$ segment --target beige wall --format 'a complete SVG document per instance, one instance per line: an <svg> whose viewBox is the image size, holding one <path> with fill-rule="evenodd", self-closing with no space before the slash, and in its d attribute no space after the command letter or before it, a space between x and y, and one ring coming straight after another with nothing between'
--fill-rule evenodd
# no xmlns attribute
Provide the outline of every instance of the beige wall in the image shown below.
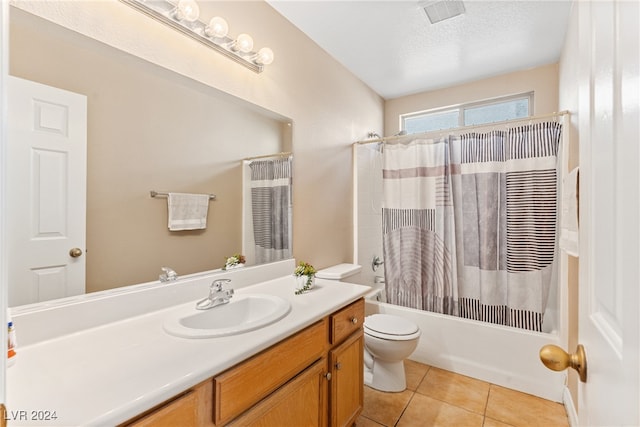
<svg viewBox="0 0 640 427"><path fill-rule="evenodd" d="M275 62L261 74L257 74L160 24L118 1L92 2L74 1L40 2L16 1L17 6L113 46L284 116L293 118L294 184L294 257L313 263L318 269L335 263L352 261L352 226L351 143L366 136L369 131L382 128L383 100L294 27L263 1L201 2L202 17L223 16L229 21L232 34L247 32L253 35L257 48L268 45L275 52Z"/></svg>
<svg viewBox="0 0 640 427"><path fill-rule="evenodd" d="M407 96L390 100L385 103L385 135L393 135L399 131L399 116L403 114L430 109L456 105L488 99L530 92L534 92L534 115L548 114L558 111L558 64L553 64L532 69L512 73L452 87Z"/></svg>

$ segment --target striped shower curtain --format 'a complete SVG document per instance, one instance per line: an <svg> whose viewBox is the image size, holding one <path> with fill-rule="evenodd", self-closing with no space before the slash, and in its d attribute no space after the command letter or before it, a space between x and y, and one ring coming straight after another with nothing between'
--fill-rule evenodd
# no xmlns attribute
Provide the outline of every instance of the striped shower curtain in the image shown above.
<svg viewBox="0 0 640 427"><path fill-rule="evenodd" d="M292 205L291 201L292 189L292 157L284 158L252 161L249 165L250 171L251 203L253 230L255 245L255 262L259 264L286 259L292 257L292 236L291 229Z"/></svg>
<svg viewBox="0 0 640 427"><path fill-rule="evenodd" d="M556 232L557 175L556 160L561 134L561 124L553 122L514 127L507 130L449 136L440 140L406 139L398 143L385 145L383 155L383 242L388 301L395 304L499 324L540 331L550 286L553 279Z"/></svg>
<svg viewBox="0 0 640 427"><path fill-rule="evenodd" d="M454 222L449 145L446 139L438 141L418 139L408 139L399 143L385 145L383 149L383 253L385 261L385 277L388 303L453 315L458 315L458 306Z"/></svg>

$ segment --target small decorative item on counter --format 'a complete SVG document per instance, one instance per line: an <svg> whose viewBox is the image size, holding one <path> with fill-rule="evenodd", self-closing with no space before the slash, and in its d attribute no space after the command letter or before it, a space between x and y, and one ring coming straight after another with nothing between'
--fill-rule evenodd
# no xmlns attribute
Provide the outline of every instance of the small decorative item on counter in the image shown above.
<svg viewBox="0 0 640 427"><path fill-rule="evenodd" d="M296 282L295 289L295 294L298 295L303 293L312 288L314 284L315 280L316 269L311 265L305 262L301 261L295 269L294 274Z"/></svg>
<svg viewBox="0 0 640 427"><path fill-rule="evenodd" d="M8 349L7 358L8 358L7 362L7 366L11 366L15 362L17 354L16 351L16 342L15 329L13 323L9 314L7 318L8 322L8 331L7 335L8 339L7 351Z"/></svg>
<svg viewBox="0 0 640 427"><path fill-rule="evenodd" d="M245 256L240 254L234 254L226 259L225 266L221 269L225 270L242 267L245 265L246 259L245 261Z"/></svg>

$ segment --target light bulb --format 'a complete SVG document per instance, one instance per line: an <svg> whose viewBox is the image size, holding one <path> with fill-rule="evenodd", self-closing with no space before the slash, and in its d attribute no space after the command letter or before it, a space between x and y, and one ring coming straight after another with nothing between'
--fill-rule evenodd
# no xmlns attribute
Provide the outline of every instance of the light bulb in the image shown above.
<svg viewBox="0 0 640 427"><path fill-rule="evenodd" d="M239 51L245 53L250 52L253 48L253 41L252 37L247 34L243 34L239 34L232 46L233 51Z"/></svg>
<svg viewBox="0 0 640 427"><path fill-rule="evenodd" d="M180 21L184 20L188 22L193 22L197 20L199 16L199 6L195 0L179 0L176 7L175 14L175 18Z"/></svg>
<svg viewBox="0 0 640 427"><path fill-rule="evenodd" d="M225 37L228 33L228 28L229 30L228 24L226 20L220 17L215 17L210 20L208 25L205 29L205 34L210 37L221 38Z"/></svg>
<svg viewBox="0 0 640 427"><path fill-rule="evenodd" d="M273 52L270 48L264 47L260 49L256 55L255 60L256 63L262 65L268 65L272 63L274 59L274 54Z"/></svg>

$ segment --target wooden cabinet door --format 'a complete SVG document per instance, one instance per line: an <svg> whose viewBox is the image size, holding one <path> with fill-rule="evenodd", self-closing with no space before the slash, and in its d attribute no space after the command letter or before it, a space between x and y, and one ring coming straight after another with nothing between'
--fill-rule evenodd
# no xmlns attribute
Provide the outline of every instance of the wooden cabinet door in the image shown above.
<svg viewBox="0 0 640 427"><path fill-rule="evenodd" d="M334 427L351 426L356 420L363 408L363 352L364 338L362 330L355 333L344 342L329 352L329 359L331 376L330 387L330 426Z"/></svg>
<svg viewBox="0 0 640 427"><path fill-rule="evenodd" d="M326 359L322 358L272 394L231 422L230 426L275 427L284 426L319 427L326 427L327 401Z"/></svg>
<svg viewBox="0 0 640 427"><path fill-rule="evenodd" d="M215 396L213 419L216 425L224 425L228 422L266 397L304 370L314 362L325 355L327 344L327 333L328 323L326 318L302 331L232 368L214 378Z"/></svg>

